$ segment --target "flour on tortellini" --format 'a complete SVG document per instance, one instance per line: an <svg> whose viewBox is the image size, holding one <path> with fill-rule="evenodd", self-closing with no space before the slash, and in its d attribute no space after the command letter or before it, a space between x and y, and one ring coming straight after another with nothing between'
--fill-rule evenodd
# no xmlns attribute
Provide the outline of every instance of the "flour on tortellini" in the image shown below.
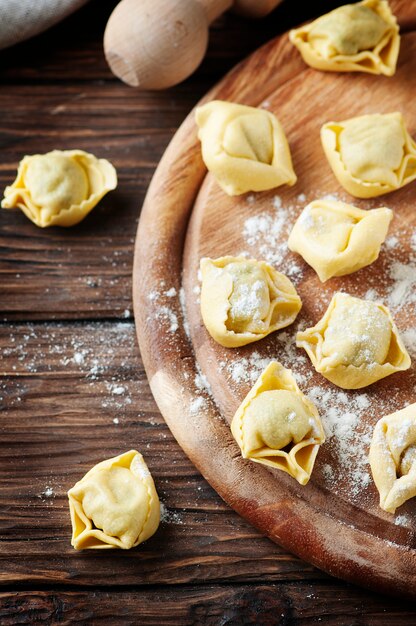
<svg viewBox="0 0 416 626"><path fill-rule="evenodd" d="M282 126L273 114L265 110L223 101L212 101L196 109L196 122L199 128L198 136L201 142L203 159L208 170L212 173L223 190L230 195L237 195L250 191L260 191L270 189L285 184L292 185L297 181L292 165L290 151Z"/></svg>
<svg viewBox="0 0 416 626"><path fill-rule="evenodd" d="M201 290L201 312L204 323L209 333L217 342L226 347L238 347L259 340L274 331L290 325L295 319L301 307L301 301L291 281L285 276L263 261L238 257L225 256L214 260L207 258L201 260L202 285Z"/></svg>
<svg viewBox="0 0 416 626"><path fill-rule="evenodd" d="M117 176L114 167L106 159L97 159L94 155L78 150L59 151L55 150L50 153L27 156L20 162L16 179L11 186L6 187L2 207L7 209L20 208L30 220L40 227L45 227L57 225L67 227L77 224L92 210L104 195L117 186Z"/></svg>
<svg viewBox="0 0 416 626"><path fill-rule="evenodd" d="M416 403L382 418L377 423L374 430L369 456L370 464L374 480L380 495L380 507L386 511L392 513L407 500L416 496Z"/></svg>
<svg viewBox="0 0 416 626"><path fill-rule="evenodd" d="M311 23L291 31L289 35L291 42L297 47L306 63L312 67L320 70L345 72L356 71L392 76L395 72L400 45L400 36L396 18L392 13L386 0L365 0L359 3L344 5L322 16Z"/></svg>
<svg viewBox="0 0 416 626"><path fill-rule="evenodd" d="M131 548L136 546L152 536L158 528L160 516L160 505L152 477L141 454L133 450L119 456L100 462L89 471L68 493L73 533L71 543L75 549Z"/></svg>
<svg viewBox="0 0 416 626"><path fill-rule="evenodd" d="M315 326L297 333L296 345L306 350L317 372L338 386L347 389L358 389L371 384L389 375L410 368L410 358L388 309L380 304L350 296L344 293L339 292L334 295L324 316Z"/></svg>
<svg viewBox="0 0 416 626"><path fill-rule="evenodd" d="M296 222L290 234L288 246L291 250L300 254L308 264L312 266L323 283L333 276L341 276L352 273L370 264L378 258L380 247L385 239L393 213L389 208L381 208L365 211L348 204L341 202L326 200L317 200L312 202L305 208Z"/></svg>
<svg viewBox="0 0 416 626"><path fill-rule="evenodd" d="M240 448L243 457L264 465L285 471L303 485L309 481L319 447L325 440L323 428L315 405L301 393L291 372L276 362L271 362L263 372L238 409L232 421L231 430Z"/></svg>
<svg viewBox="0 0 416 626"><path fill-rule="evenodd" d="M416 144L408 133L401 112L386 114L374 114L357 117L341 122L328 122L321 128L321 138L323 147L331 168L341 185L354 196L362 198L374 197L401 188L416 178Z"/></svg>

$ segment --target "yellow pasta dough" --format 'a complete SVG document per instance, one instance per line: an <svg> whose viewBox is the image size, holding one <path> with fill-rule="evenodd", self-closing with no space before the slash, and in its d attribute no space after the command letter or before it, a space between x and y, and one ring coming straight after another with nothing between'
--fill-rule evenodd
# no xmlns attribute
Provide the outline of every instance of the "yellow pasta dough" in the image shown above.
<svg viewBox="0 0 416 626"><path fill-rule="evenodd" d="M243 457L258 463L287 472L303 486L309 481L319 447L325 440L323 428L315 405L301 393L291 372L276 362L271 362L263 372L238 409L232 421L231 427L232 433L240 448Z"/></svg>
<svg viewBox="0 0 416 626"><path fill-rule="evenodd" d="M358 389L371 384L389 375L410 368L410 358L401 339L397 328L388 309L383 305L354 297L344 293L339 292L334 295L324 316L315 326L297 333L296 342L297 346L305 349L317 372L338 386L347 389Z"/></svg>
<svg viewBox="0 0 416 626"><path fill-rule="evenodd" d="M102 549L117 548L128 549L136 546L152 536L158 528L160 516L160 505L152 477L141 454L133 449L121 455L101 462L94 466L68 493L73 533L71 543L75 549Z"/></svg>
<svg viewBox="0 0 416 626"><path fill-rule="evenodd" d="M310 203L303 211L292 229L288 242L288 246L291 250L300 254L308 264L312 266L323 283L333 276L341 276L350 274L370 264L378 258L381 245L385 239L393 213L389 208L381 208L365 211L348 204L342 202L323 200L317 200Z"/></svg>
<svg viewBox="0 0 416 626"><path fill-rule="evenodd" d="M408 133L401 112L386 114L374 114L357 117L341 122L328 122L321 128L321 139L326 156L335 175L342 186L353 196L364 198L374 197L401 188L416 178L416 144Z"/></svg>
<svg viewBox="0 0 416 626"><path fill-rule="evenodd" d="M77 224L92 210L105 194L117 186L117 176L114 167L106 159L98 159L93 155L80 150L63 151L55 150L49 153L26 156L20 162L16 179L11 186L6 187L1 206L7 209L20 208L30 220L40 227L45 227L58 225L68 227Z"/></svg>
<svg viewBox="0 0 416 626"><path fill-rule="evenodd" d="M199 128L198 136L202 146L202 157L208 169L212 173L223 190L229 195L238 195L250 191L258 191L270 189L285 184L292 185L297 181L292 165L290 152L287 140L281 125L273 114L265 110L223 101L212 101L196 109L196 122Z"/></svg>
<svg viewBox="0 0 416 626"><path fill-rule="evenodd" d="M376 423L370 448L369 459L374 480L380 495L380 507L386 511L392 513L407 500L416 496L416 403L382 418Z"/></svg>
<svg viewBox="0 0 416 626"><path fill-rule="evenodd" d="M291 281L284 275L263 261L238 257L225 256L214 260L207 258L201 260L202 285L201 292L201 312L204 323L209 333L217 342L226 347L238 347L259 340L274 331L290 325L295 319L301 307L301 301Z"/></svg>
<svg viewBox="0 0 416 626"><path fill-rule="evenodd" d="M290 31L289 36L292 43L297 47L306 63L312 67L319 70L344 72L355 71L392 76L395 72L400 45L399 26L386 0L365 0L355 4L344 5L326 14L309 24Z"/></svg>

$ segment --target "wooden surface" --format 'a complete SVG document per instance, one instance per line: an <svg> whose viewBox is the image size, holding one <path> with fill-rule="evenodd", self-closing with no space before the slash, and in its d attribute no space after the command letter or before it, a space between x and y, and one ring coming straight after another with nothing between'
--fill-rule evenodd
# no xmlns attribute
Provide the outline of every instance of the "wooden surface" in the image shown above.
<svg viewBox="0 0 416 626"><path fill-rule="evenodd" d="M295 21L284 6L257 24L229 14L214 26L207 58L195 76L181 86L164 93L138 93L113 79L102 55L102 32L115 1L95 0L54 30L1 55L0 138L2 152L0 176L3 187L12 180L21 155L51 149L80 147L111 159L119 171L119 190L108 196L81 225L69 230L39 230L19 212L0 212L1 261L0 392L1 399L0 516L1 624L67 623L98 624L261 624L410 624L416 617L412 604L364 591L332 578L277 547L231 510L204 480L173 439L152 398L136 344L131 301L131 272L138 211L154 170L170 138L197 100L242 58ZM165 510L164 521L155 537L140 548L127 553L76 553L70 546L70 524L65 491L96 462L133 446L142 451L154 476ZM313 5L317 13L336 4L330 2Z"/></svg>

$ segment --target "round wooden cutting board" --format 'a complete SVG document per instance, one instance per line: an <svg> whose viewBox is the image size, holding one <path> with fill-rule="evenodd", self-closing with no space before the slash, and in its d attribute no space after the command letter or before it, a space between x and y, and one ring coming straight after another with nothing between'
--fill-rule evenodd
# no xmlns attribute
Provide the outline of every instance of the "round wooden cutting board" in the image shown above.
<svg viewBox="0 0 416 626"><path fill-rule="evenodd" d="M285 35L273 40L232 71L204 100L218 98L266 108L277 115L288 137L298 181L295 186L230 198L224 194L202 164L193 113L186 119L169 146L155 174L142 211L136 242L133 283L135 316L140 349L155 399L174 436L189 457L226 502L273 540L308 561L334 575L380 591L416 597L416 501L407 502L392 516L378 508L378 494L371 478L367 457L372 430L378 418L416 401L416 367L358 391L342 391L317 374L303 351L294 346L295 331L319 320L336 290L384 302L389 306L410 352L416 352L416 184L374 200L356 201L338 185L323 154L319 134L322 123L368 113L402 111L410 134L416 137L416 31L403 34L398 70L394 78L357 74L321 73L306 67ZM328 438L319 451L311 481L305 488L285 474L242 459L229 427L232 416L263 368L273 358L293 370L300 387L318 406ZM198 268L200 257L230 254L267 260L293 280L304 305L294 325L241 349L223 349L208 336L200 317ZM388 205L395 214L378 262L353 274L321 284L314 271L286 247L288 232L305 204L327 194L365 209Z"/></svg>

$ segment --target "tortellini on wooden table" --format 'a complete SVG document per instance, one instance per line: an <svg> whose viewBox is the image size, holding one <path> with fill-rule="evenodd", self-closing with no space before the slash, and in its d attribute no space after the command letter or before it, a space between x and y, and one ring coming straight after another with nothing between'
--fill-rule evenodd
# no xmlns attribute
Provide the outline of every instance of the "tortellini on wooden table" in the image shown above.
<svg viewBox="0 0 416 626"><path fill-rule="evenodd" d="M240 448L243 457L255 462L286 472L294 478L302 485L306 485L310 478L320 445L325 441L324 430L316 407L299 389L291 372L280 364L272 361L263 372L238 409L232 421L231 427L232 433Z"/></svg>
<svg viewBox="0 0 416 626"><path fill-rule="evenodd" d="M229 195L238 195L246 192L267 190L284 184L293 185L297 180L292 164L289 146L283 128L275 116L267 110L251 107L229 102L216 100L196 108L196 122L199 128L198 136L201 142L203 160L208 170L212 173L223 190Z"/></svg>
<svg viewBox="0 0 416 626"><path fill-rule="evenodd" d="M116 548L129 549L138 545L153 535L158 528L160 517L160 504L152 477L141 454L133 449L121 455L101 462L94 466L68 493L73 534L71 543L75 549L107 549Z"/></svg>
<svg viewBox="0 0 416 626"><path fill-rule="evenodd" d="M400 112L385 114L370 114L353 118L340 122L328 122L321 128L321 139L325 154L336 177L342 186L352 195L361 198L373 197L399 189L416 179L416 144L407 131L403 117Z"/></svg>
<svg viewBox="0 0 416 626"><path fill-rule="evenodd" d="M392 76L395 72L400 46L399 26L386 0L365 0L359 3L344 5L322 16L311 23L289 32L290 41L297 47L306 63L313 68L326 71L348 72L353 71Z"/></svg>
<svg viewBox="0 0 416 626"><path fill-rule="evenodd" d="M326 200L316 200L307 205L297 220L289 236L288 245L289 249L300 254L304 259L316 272L323 283L331 277L350 274L372 263L378 258L381 245L385 240L393 213L390 209L384 207L366 211L342 202Z"/></svg>
<svg viewBox="0 0 416 626"><path fill-rule="evenodd" d="M353 297L345 293L339 292L334 295L325 314L315 326L297 333L295 345L305 349L317 371L334 384L345 389L358 389L369 385L391 374L408 369L411 363L410 358L388 309L381 304Z"/></svg>
<svg viewBox="0 0 416 626"><path fill-rule="evenodd" d="M30 220L40 227L59 226L69 227L79 223L95 207L105 194L117 187L117 174L111 163L105 159L98 159L93 155L80 150L54 151L48 153L26 156L20 162L16 179L11 186L6 187L1 206L6 209L20 208Z"/></svg>
<svg viewBox="0 0 416 626"><path fill-rule="evenodd" d="M301 301L291 281L283 274L279 272L265 262L241 257L226 256L216 259L205 258L201 260L202 285L201 290L201 312L204 323L210 335L221 345L227 347L238 347L254 342L277 330L289 325L294 321L302 306Z"/></svg>
<svg viewBox="0 0 416 626"><path fill-rule="evenodd" d="M370 448L369 459L374 480L380 495L380 506L383 510L392 513L406 501L416 496L416 403L382 418L376 423Z"/></svg>

